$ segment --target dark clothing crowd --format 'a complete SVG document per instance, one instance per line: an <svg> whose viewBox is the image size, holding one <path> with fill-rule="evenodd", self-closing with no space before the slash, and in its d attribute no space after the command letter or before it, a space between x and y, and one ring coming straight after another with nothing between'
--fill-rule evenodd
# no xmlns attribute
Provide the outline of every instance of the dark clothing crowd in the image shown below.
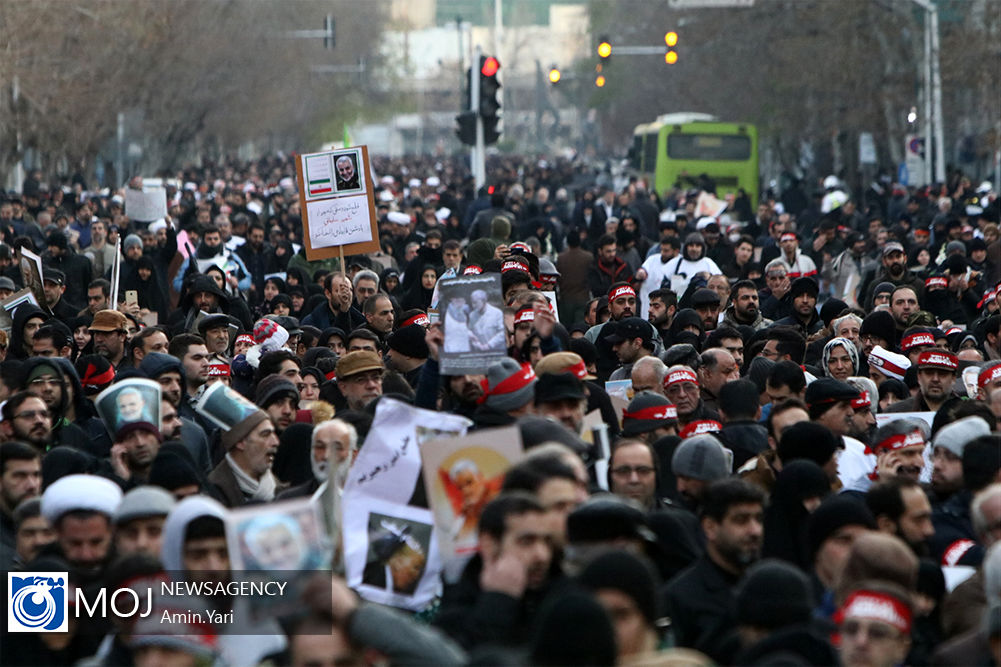
<svg viewBox="0 0 1001 667"><path fill-rule="evenodd" d="M946 183L917 188L881 180L853 189L833 176L760 194L724 193L706 176L698 189L655 191L642 179L572 158L491 157L486 184L478 189L465 164L442 158L374 158L365 184L374 200L379 251L316 260L307 253L294 158L271 156L183 169L163 183L167 215L149 221L129 218L130 189L91 191L82 178L61 186L33 171L20 193L0 196L0 561L9 573L67 573L65 592L119 589L168 575L222 582L255 552L229 532L235 513L308 498L324 518L329 575L307 586L296 609L259 620L258 631L228 636L210 623L176 619L173 634L142 618L76 617L60 632L6 630L0 640L0 665L282 665L469 664L612 665L644 664L1001 665L1001 203L992 189L953 172ZM524 456L488 479L468 460L451 461L445 475L469 547L460 559L386 520L373 542L363 581L406 597L429 592L422 608L394 608L347 584L342 498L362 477L352 464L380 434L372 421L386 399L467 421L469 432L507 428L519 431ZM472 295L465 354L501 349L474 373L443 373L455 350L439 307L439 291L452 277L497 275L501 298ZM433 510L431 481L420 478L406 507Z"/></svg>

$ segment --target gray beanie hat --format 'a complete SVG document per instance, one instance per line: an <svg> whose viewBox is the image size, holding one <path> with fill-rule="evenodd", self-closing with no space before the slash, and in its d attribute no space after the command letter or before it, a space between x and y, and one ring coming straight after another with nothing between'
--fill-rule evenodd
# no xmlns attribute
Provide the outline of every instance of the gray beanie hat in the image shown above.
<svg viewBox="0 0 1001 667"><path fill-rule="evenodd" d="M114 516L114 523L118 525L139 518L144 518L156 516L167 516L176 503L173 495L160 487L152 486L140 486L132 489L123 496Z"/></svg>
<svg viewBox="0 0 1001 667"><path fill-rule="evenodd" d="M942 447L954 454L957 458L962 458L964 450L967 444L978 437L991 434L990 427L982 417L976 416L969 416L942 427L935 436L933 443L935 448Z"/></svg>
<svg viewBox="0 0 1001 667"><path fill-rule="evenodd" d="M685 238L684 245L697 244L702 245L704 248L706 245L704 238L702 234L696 231L697 232L690 232Z"/></svg>
<svg viewBox="0 0 1001 667"><path fill-rule="evenodd" d="M730 458L720 441L715 436L708 434L702 434L688 438L681 442L674 452L671 465L672 471L675 476L682 476L709 482L726 477L731 474L730 465Z"/></svg>
<svg viewBox="0 0 1001 667"><path fill-rule="evenodd" d="M141 248L143 245L142 238L135 234L130 234L122 241L122 249L125 250L134 245Z"/></svg>
<svg viewBox="0 0 1001 667"><path fill-rule="evenodd" d="M486 376L487 382L487 388L485 392L485 404L492 409L502 412L518 409L534 400L535 385L537 381L534 371L527 363L524 367L512 358L507 357L488 367ZM498 385L506 381L510 382L498 389Z"/></svg>

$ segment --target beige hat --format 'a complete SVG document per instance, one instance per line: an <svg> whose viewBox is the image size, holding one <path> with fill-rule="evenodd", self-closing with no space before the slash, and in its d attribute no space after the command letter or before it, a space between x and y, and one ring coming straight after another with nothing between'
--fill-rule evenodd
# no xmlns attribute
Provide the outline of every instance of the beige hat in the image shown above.
<svg viewBox="0 0 1001 667"><path fill-rule="evenodd" d="M127 319L124 314L116 310L109 310L102 310L96 313L90 326L88 331L99 331L103 332L122 331L127 331Z"/></svg>
<svg viewBox="0 0 1001 667"><path fill-rule="evenodd" d="M570 373L582 380L596 380L595 376L588 371L583 360L578 354L571 352L554 352L545 356L537 362L535 369L536 375Z"/></svg>
<svg viewBox="0 0 1001 667"><path fill-rule="evenodd" d="M376 352L360 350L343 355L338 361L336 368L336 377L339 379L346 378L359 373L372 370L384 370L384 365L381 358Z"/></svg>

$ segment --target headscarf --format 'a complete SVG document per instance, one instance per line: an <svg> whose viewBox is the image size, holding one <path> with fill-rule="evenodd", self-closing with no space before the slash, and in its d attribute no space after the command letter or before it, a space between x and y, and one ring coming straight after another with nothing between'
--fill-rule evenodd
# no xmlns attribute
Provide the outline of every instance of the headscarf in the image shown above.
<svg viewBox="0 0 1001 667"><path fill-rule="evenodd" d="M859 353L854 343L848 339L843 337L835 337L826 343L822 355L822 367L826 374L830 377L829 366L828 366L831 353L835 347L840 346L844 347L848 353L854 368L849 375L853 376L858 374L859 368Z"/></svg>

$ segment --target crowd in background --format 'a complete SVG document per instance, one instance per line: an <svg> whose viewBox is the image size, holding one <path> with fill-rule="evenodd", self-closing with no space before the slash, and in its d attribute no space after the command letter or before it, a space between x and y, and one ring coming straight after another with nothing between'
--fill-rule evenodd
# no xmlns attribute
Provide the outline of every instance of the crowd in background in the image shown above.
<svg viewBox="0 0 1001 667"><path fill-rule="evenodd" d="M336 576L330 597L304 600L299 616L281 619L279 635L228 642L205 627L178 638L121 622L57 635L6 633L0 645L2 664L259 664L323 665L394 664L694 664L1001 665L1001 249L998 194L955 173L936 186L909 188L882 179L854 189L833 176L752 197L742 191L726 195L705 175L697 187L655 192L644 179L567 158L491 157L487 184L477 190L465 164L444 157L374 158L370 174L381 252L317 260L307 258L293 156L185 168L166 181L167 216L143 223L128 217L125 189L93 192L81 176L56 186L35 170L18 193L0 197L0 299L31 287L23 270L24 249L42 256L42 291L8 312L9 328L0 339L0 560L8 571L69 571L71 585L115 587L165 569L192 573L229 569L223 517L233 508L342 489L382 396L469 418L475 429L517 425L528 455L505 473L499 495L486 502L481 479L462 500L480 513L477 553L443 579L435 604L416 616L362 601ZM437 281L459 275L500 275L507 356L477 374L445 375L439 369L445 338L437 315ZM99 392L126 378L150 378L163 389L160 426L109 432L93 405ZM207 388L221 381L259 408L240 428L222 429L194 407ZM598 446L592 416L605 425L608 453Z"/></svg>

